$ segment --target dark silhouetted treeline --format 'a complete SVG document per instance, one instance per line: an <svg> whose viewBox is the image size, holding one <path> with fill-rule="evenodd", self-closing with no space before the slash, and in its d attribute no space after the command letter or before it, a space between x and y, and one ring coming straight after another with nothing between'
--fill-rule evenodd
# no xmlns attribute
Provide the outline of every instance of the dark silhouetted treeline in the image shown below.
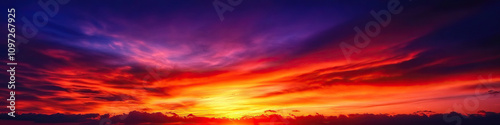
<svg viewBox="0 0 500 125"><path fill-rule="evenodd" d="M464 125L500 125L500 113L480 111L476 114L469 114L465 115L454 112L444 114L432 113L425 113L403 114L394 115L380 114L354 114L334 116L326 116L319 114L303 116L297 116L293 115L284 117L276 114L271 114L256 116L246 116L239 119L198 117L191 114L187 116L180 116L174 113L169 112L165 113L150 113L134 111L125 114L112 116L108 114L101 115L97 114L55 114L49 115L28 113L30 114L21 114L13 118L5 114L0 114L0 123L7 121L11 123L19 122L19 124L40 124L44 123L65 124L73 123L74 124L96 125L117 124L134 125L139 124L163 124L167 123L176 124L194 124L198 125L203 124L211 125L218 124L224 124L231 123L236 124L257 125L271 124L278 125L458 125L457 123Z"/></svg>

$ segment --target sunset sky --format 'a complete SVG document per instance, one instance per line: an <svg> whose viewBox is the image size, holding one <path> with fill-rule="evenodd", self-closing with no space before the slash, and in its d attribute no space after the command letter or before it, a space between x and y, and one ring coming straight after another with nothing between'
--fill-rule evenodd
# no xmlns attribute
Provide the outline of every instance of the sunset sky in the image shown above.
<svg viewBox="0 0 500 125"><path fill-rule="evenodd" d="M367 23L376 20L370 12L386 10L389 2L384 0L368 1L357 1L316 0L310 1L290 0L262 1L245 0L230 11L223 13L224 21L219 18L212 0L196 1L86 1L74 0L59 6L59 12L49 19L48 25L38 28L38 34L27 43L19 45L16 93L16 111L20 113L40 113L44 114L61 113L110 113L119 114L131 111L160 112L174 112L181 115L193 114L199 116L236 118L274 112L283 115L305 115L318 113L328 115L335 115L351 113L377 113L397 114L428 110L437 113L454 111L462 113L475 113L480 110L500 112L500 15L500 1L491 1L442 2L413 0L400 0L401 13L392 15L388 25L380 28L380 34L372 37L369 45L350 55L349 61L340 47L342 42L355 46L354 40L356 33L354 27L364 28ZM23 3L15 2L18 35L22 34L23 16L32 22L32 14L43 10L36 1ZM8 97L9 90L4 86L0 90L3 97ZM7 81L8 75L5 71L1 76L3 81ZM1 105L8 105L8 101L1 101Z"/></svg>

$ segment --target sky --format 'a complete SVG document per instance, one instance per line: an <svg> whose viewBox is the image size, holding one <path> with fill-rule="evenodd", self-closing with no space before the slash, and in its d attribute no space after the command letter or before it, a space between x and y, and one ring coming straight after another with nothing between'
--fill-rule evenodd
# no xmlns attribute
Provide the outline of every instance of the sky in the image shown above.
<svg viewBox="0 0 500 125"><path fill-rule="evenodd" d="M400 114L426 110L441 113L453 111L461 113L475 113L481 110L500 112L500 76L500 32L499 1L399 1L399 13L392 13L385 26L377 25L380 32L370 37L369 44L356 44L357 37L356 26L366 32L365 26L377 21L371 12L388 12L390 0L360 1L315 0L306 2L297 0L255 1L245 0L222 14L222 21L211 0L201 1L188 0L184 1L73 1L59 5L59 11L53 16L49 16L47 24L37 28L38 32L27 42L19 45L16 87L16 111L20 113L38 113L42 114L63 113L68 114L91 113L104 113L119 114L133 111L156 112L174 112L181 115L194 114L198 116L235 118L273 112L285 115L305 115L319 113L327 115L335 115L351 113L373 113ZM45 10L36 2L9 1L16 9L17 33L22 36L23 16L32 24L34 14ZM8 89L2 86L0 92L7 97ZM2 79L7 82L8 74L2 72ZM371 27L368 31L374 32L378 29ZM7 101L2 101L1 105L8 105ZM225 0L220 1L229 5Z"/></svg>

